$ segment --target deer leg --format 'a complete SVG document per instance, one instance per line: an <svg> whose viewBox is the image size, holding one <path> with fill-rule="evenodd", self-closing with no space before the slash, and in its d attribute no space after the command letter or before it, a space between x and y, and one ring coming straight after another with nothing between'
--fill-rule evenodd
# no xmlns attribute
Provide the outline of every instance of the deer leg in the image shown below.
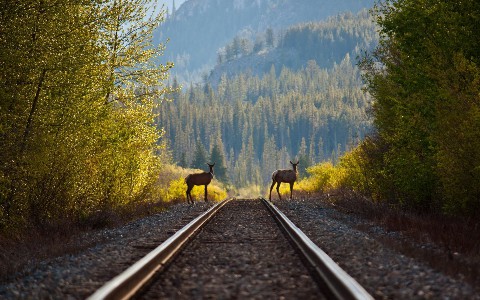
<svg viewBox="0 0 480 300"><path fill-rule="evenodd" d="M280 180L278 183L277 181L277 185L276 189L280 200L281 200L281 196L279 190L281 184Z"/></svg>
<svg viewBox="0 0 480 300"><path fill-rule="evenodd" d="M290 188L291 194L290 198L292 201L293 197L293 190L294 182L293 182L291 183L290 184Z"/></svg>
<svg viewBox="0 0 480 300"><path fill-rule="evenodd" d="M272 190L275 184L275 181L272 181L272 184L270 188L269 200L271 200L271 196Z"/></svg>
<svg viewBox="0 0 480 300"><path fill-rule="evenodd" d="M204 198L205 202L208 202L207 195L207 185L205 185L205 200Z"/></svg>
<svg viewBox="0 0 480 300"><path fill-rule="evenodd" d="M193 200L191 195L191 191L193 187L188 186L187 188L186 195L187 199L187 203L190 203L191 201L192 205L194 201Z"/></svg>

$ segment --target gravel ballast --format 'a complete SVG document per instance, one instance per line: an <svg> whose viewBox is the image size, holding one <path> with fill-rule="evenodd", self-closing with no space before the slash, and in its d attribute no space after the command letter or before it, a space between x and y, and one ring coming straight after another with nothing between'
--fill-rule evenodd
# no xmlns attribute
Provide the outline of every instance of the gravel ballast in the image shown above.
<svg viewBox="0 0 480 300"><path fill-rule="evenodd" d="M293 200L287 200L274 202L278 207L316 244L354 278L373 296L377 299L480 299L479 291L465 282L460 274L455 278L446 275L428 266L423 262L407 256L389 247L384 241L389 238L398 239L403 238L400 233L387 232L355 216L344 214L317 199ZM370 228L368 230L357 230L358 227Z"/></svg>
<svg viewBox="0 0 480 300"><path fill-rule="evenodd" d="M396 235L377 228L371 232L356 229L363 222L361 218L345 215L320 201L311 200L275 201L276 205L321 248L362 285L377 299L480 299L479 291L461 279L461 275L450 277L428 266L423 262L400 253L382 242L382 237ZM110 279L112 273L118 273L143 256L211 205L199 202L192 207L186 204L177 204L167 211L128 224L118 228L94 232L89 235L98 235L98 244L84 251L44 261L17 274L0 283L0 299L84 299Z"/></svg>
<svg viewBox="0 0 480 300"><path fill-rule="evenodd" d="M168 211L147 217L114 229L108 229L88 234L86 238L99 241L97 245L74 255L65 255L57 258L44 261L37 265L18 274L12 275L9 281L0 283L0 299L85 299L106 282L112 278L112 274L119 274L129 266L144 256L174 233L210 207L211 203L198 202L193 206L182 204L173 205Z"/></svg>
<svg viewBox="0 0 480 300"><path fill-rule="evenodd" d="M218 213L198 234L167 269L156 278L140 299L230 299L234 298L247 299L325 299L320 290L299 256L262 202L258 200L232 200L224 206Z"/></svg>

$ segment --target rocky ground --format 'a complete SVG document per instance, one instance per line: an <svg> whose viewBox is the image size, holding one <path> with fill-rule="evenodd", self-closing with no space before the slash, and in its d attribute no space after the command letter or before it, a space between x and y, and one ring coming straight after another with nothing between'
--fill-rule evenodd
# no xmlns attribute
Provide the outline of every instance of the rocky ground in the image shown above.
<svg viewBox="0 0 480 300"><path fill-rule="evenodd" d="M430 243L420 243L410 240L398 232L388 232L376 225L352 214L345 214L319 199L306 199L293 201L281 201L275 203L303 232L367 290L373 296L377 299L480 299L480 291L465 281L462 274L448 275L431 266L427 262L404 253L398 243L404 244L405 248L411 252L412 247L416 247L420 250L431 249L432 255L440 248ZM445 260L449 259L445 254Z"/></svg>
<svg viewBox="0 0 480 300"><path fill-rule="evenodd" d="M305 199L301 200L274 202L278 207L318 245L377 299L480 299L480 291L466 281L461 274L447 275L418 258L403 252L395 245L399 243L406 243L413 247L435 251L436 246L428 243L420 244L409 240L399 232L389 232L357 216L339 211L319 199ZM119 272L144 255L196 216L208 208L210 204L198 203L194 207L183 204L177 204L167 211L129 223L121 227L86 233L77 239L89 240L93 246L85 250L36 263L20 272L12 274L0 282L0 299L84 299L105 282L113 269Z"/></svg>

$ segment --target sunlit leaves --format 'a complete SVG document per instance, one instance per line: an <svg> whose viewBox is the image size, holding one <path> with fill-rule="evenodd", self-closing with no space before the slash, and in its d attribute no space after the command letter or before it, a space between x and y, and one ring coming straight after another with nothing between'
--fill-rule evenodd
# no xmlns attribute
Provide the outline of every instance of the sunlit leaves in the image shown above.
<svg viewBox="0 0 480 300"><path fill-rule="evenodd" d="M442 209L449 213L478 214L480 207L478 200L480 196L478 168L480 161L478 138L480 131L478 120L479 102L478 76L479 72L479 32L480 2L471 0L458 2L425 0L418 1L403 0L399 1L387 1L376 6L377 21L381 27L382 38L378 49L370 56L366 56L362 65L370 93L375 99L373 111L378 132L378 145L384 145L376 151L369 152L380 157L369 156L370 160L382 163L371 165L378 174L383 174L379 184L384 197L418 209Z"/></svg>
<svg viewBox="0 0 480 300"><path fill-rule="evenodd" d="M153 126L155 106L168 90L163 83L172 64L156 67L163 46L153 47L150 43L152 30L162 21L162 14L145 17L147 11L154 1L65 1L4 1L0 18L0 106L1 122L0 187L0 229L5 226L17 227L29 223L40 225L55 222L64 217L75 219L99 209L109 209L129 202L152 199L151 191L159 167L162 148L159 144L160 131Z"/></svg>

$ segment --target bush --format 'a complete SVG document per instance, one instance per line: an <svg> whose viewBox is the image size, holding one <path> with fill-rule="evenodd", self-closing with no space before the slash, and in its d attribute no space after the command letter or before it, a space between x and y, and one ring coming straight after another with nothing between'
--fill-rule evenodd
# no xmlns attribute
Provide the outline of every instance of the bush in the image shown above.
<svg viewBox="0 0 480 300"><path fill-rule="evenodd" d="M186 201L186 192L187 186L184 179L189 173L200 172L200 170L186 169L174 166L169 166L164 168L159 176L159 183L160 187L159 192L160 199L163 201L169 202L173 200L182 200ZM228 194L225 185L217 180L213 179L211 183L208 186L208 200L219 201L227 198ZM204 199L204 186L197 186L192 189L192 197L198 199Z"/></svg>
<svg viewBox="0 0 480 300"><path fill-rule="evenodd" d="M186 200L186 194L187 184L186 186L183 176L175 180L171 181L167 189L162 189L162 193L161 197L163 200L168 202L173 200L184 199ZM226 199L228 195L226 191L220 182L214 180L207 186L208 196L208 200L219 201ZM197 186L192 189L192 197L198 199L204 199L204 186Z"/></svg>
<svg viewBox="0 0 480 300"><path fill-rule="evenodd" d="M310 176L298 182L298 189L302 190L306 192L327 192L333 189L339 188L344 179L345 175L345 170L342 168L333 166L332 162L325 162L318 165L312 166L314 167L307 168L307 172Z"/></svg>

